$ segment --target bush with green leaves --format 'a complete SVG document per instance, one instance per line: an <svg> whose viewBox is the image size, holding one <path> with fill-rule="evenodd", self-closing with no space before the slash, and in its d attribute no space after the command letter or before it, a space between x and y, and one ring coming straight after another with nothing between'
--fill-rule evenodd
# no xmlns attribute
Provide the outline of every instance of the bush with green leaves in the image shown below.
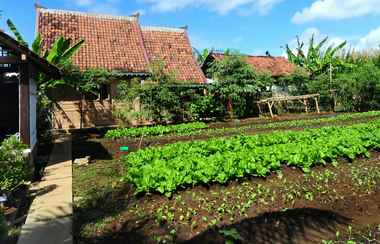
<svg viewBox="0 0 380 244"><path fill-rule="evenodd" d="M253 69L251 65L247 63L243 55L240 55L239 53L227 51L224 55L223 59L215 61L208 70L208 74L215 82L210 87L210 93L214 96L219 98L227 107L228 112L230 113L230 117L245 117L247 113L247 109L254 103L247 98L253 94L258 94L261 92L265 91L267 86L271 86L274 80L265 75L260 75Z"/></svg>
<svg viewBox="0 0 380 244"><path fill-rule="evenodd" d="M345 110L352 111L365 111L372 110L380 108L380 68L370 61L369 63L362 64L356 67L350 72L346 72L338 75L335 82L336 84L337 95L341 104Z"/></svg>
<svg viewBox="0 0 380 244"><path fill-rule="evenodd" d="M224 118L226 115L226 110L225 105L215 96L209 95L205 95L203 96L199 96L191 102L190 107L190 112L194 119L198 120L203 119Z"/></svg>
<svg viewBox="0 0 380 244"><path fill-rule="evenodd" d="M30 171L29 166L25 159L23 155L23 151L28 147L20 142L15 136L11 136L3 141L0 146L0 192L9 192L13 190L28 180L30 176Z"/></svg>
<svg viewBox="0 0 380 244"><path fill-rule="evenodd" d="M7 226L4 214L1 208L0 209L0 242L6 239L7 235Z"/></svg>

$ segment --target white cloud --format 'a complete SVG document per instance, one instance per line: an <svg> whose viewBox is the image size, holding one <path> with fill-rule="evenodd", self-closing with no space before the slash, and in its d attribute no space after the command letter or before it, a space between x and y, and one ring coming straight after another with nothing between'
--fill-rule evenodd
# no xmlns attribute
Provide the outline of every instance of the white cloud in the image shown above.
<svg viewBox="0 0 380 244"><path fill-rule="evenodd" d="M349 40L347 46L346 44L346 49L353 49L359 51L364 51L372 49L376 49L380 48L380 26L375 29L370 31L369 33L364 36L357 38ZM306 52L309 45L310 39L313 34L316 43L322 41L325 37L329 36L328 42L327 42L326 46L332 45L336 46L340 44L347 39L337 36L329 35L322 33L319 29L315 28L307 28L299 37L301 42L305 43L304 52ZM295 38L289 42L289 47L294 51L297 46L297 39ZM283 52L283 56L287 56L285 52Z"/></svg>
<svg viewBox="0 0 380 244"><path fill-rule="evenodd" d="M356 49L361 50L366 50L380 47L380 25L379 27L371 31L365 36L361 38L360 39L357 44L356 47Z"/></svg>
<svg viewBox="0 0 380 244"><path fill-rule="evenodd" d="M231 11L236 10L244 10L248 9L257 11L260 13L264 14L273 8L273 6L283 1L284 0L174 0L140 0L146 3L151 4L153 10L162 12L179 10L183 9L187 7L206 8L211 10L220 14L225 14Z"/></svg>
<svg viewBox="0 0 380 244"><path fill-rule="evenodd" d="M303 23L319 19L327 19L334 20L345 19L369 15L373 15L380 14L380 0L315 0L310 6L298 12L293 16L292 21L295 23Z"/></svg>
<svg viewBox="0 0 380 244"><path fill-rule="evenodd" d="M311 37L314 36L314 43L318 43L327 37L329 37L326 46L337 45L338 45L345 41L343 38L336 36L329 36L326 34L322 33L319 29L315 28L312 27L307 29L299 36L299 40L304 43L305 43L305 47L306 49L309 45ZM290 48L295 48L297 45L297 40L295 37L289 44Z"/></svg>

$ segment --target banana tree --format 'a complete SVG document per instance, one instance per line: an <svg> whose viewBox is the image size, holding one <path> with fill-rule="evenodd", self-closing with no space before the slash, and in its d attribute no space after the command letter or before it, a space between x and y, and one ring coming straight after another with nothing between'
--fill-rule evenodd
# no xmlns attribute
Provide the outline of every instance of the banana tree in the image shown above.
<svg viewBox="0 0 380 244"><path fill-rule="evenodd" d="M294 51L286 44L285 50L287 54L289 61L301 67L306 69L309 73L311 77L315 77L317 75L331 71L331 67L338 68L348 67L350 65L344 61L344 59L339 58L337 54L340 51L346 46L347 42L345 41L338 45L337 46L331 45L325 49L325 46L328 41L328 37L325 38L318 43L315 43L315 39L313 34L309 42L309 46L307 49L307 53L305 53L305 43L301 41L297 36L297 46Z"/></svg>
<svg viewBox="0 0 380 244"><path fill-rule="evenodd" d="M28 47L28 44L24 39L14 24L9 18L6 22L9 28L14 35L17 41L22 45Z"/></svg>
<svg viewBox="0 0 380 244"><path fill-rule="evenodd" d="M59 37L55 40L50 49L43 52L43 38L39 33L32 44L32 51L44 58L52 64L57 66L61 68L70 62L75 53L80 49L84 42L84 40L81 40L71 45L71 40L62 36ZM24 46L28 47L28 43L24 39L12 21L8 18L7 23L9 28L14 35L17 41L18 41Z"/></svg>

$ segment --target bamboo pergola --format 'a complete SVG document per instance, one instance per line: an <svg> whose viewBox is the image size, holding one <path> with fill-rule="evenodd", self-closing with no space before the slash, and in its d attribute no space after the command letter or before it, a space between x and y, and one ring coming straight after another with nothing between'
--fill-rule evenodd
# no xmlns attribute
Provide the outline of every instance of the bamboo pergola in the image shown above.
<svg viewBox="0 0 380 244"><path fill-rule="evenodd" d="M318 99L320 96L320 94L307 94L309 95L293 96L278 96L265 99L258 101L257 104L260 114L262 113L261 105L268 105L269 111L272 118L274 117L272 109L276 102L277 103L292 101L298 101L302 103L305 107L305 112L308 113L308 104L310 99L314 100L317 112L318 113L320 113Z"/></svg>

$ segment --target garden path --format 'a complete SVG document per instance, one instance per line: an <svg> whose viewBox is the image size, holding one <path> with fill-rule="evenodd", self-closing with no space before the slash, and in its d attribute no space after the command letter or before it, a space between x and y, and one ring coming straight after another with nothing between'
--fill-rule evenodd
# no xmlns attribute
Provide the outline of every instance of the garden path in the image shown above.
<svg viewBox="0 0 380 244"><path fill-rule="evenodd" d="M31 191L34 195L34 199L30 208L25 224L22 228L18 244L73 244L72 229L72 218L73 214L72 193L72 160L67 160L59 162L55 160L54 164L46 167L43 179L32 187ZM56 151L53 148L53 154L66 155L69 159L71 155L71 142L69 139L66 146L59 146Z"/></svg>

